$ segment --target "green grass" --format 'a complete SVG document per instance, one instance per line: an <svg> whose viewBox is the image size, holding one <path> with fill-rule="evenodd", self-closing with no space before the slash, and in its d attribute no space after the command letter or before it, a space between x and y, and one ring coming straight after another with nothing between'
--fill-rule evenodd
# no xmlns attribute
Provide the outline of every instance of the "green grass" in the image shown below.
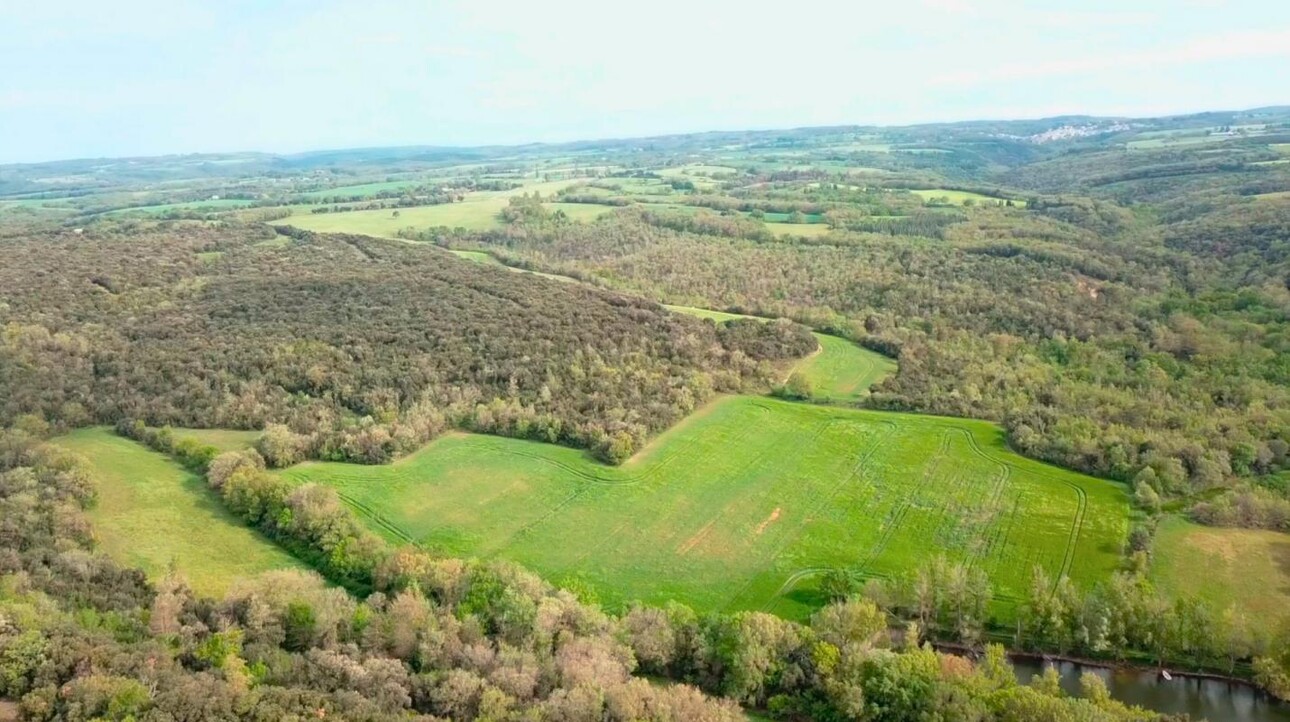
<svg viewBox="0 0 1290 722"><path fill-rule="evenodd" d="M1285 155L1290 155L1290 143L1275 143L1270 145L1271 149Z"/></svg>
<svg viewBox="0 0 1290 722"><path fill-rule="evenodd" d="M239 199L219 199L177 203L162 204L124 208L109 211L103 215L119 215L136 213L153 215L175 210L210 211L224 211L251 205L254 201Z"/></svg>
<svg viewBox="0 0 1290 722"><path fill-rule="evenodd" d="M821 346L821 350L801 362L794 370L803 374L810 383L814 396L820 399L838 401L855 400L868 395L870 387L897 371L897 362L840 337L816 333L816 337Z"/></svg>
<svg viewBox="0 0 1290 722"><path fill-rule="evenodd" d="M1034 564L1086 585L1106 577L1118 564L1127 524L1128 500L1120 485L1050 467L1008 452L1000 429L984 422L816 406L751 397L726 397L705 407L665 433L621 468L604 467L577 450L529 441L456 433L441 438L388 467L309 462L280 472L292 481L329 483L378 532L396 541L410 540L446 554L512 559L555 581L578 576L612 606L635 598L657 604L674 598L702 610L764 609L792 618L804 618L820 603L809 582L821 568L845 565L879 577L904 573L938 553L983 568L992 577L1004 617L1024 590Z"/></svg>
<svg viewBox="0 0 1290 722"><path fill-rule="evenodd" d="M315 214L310 210L314 206L294 206L294 216L274 222L317 232L349 233L396 239L398 230L406 228L459 227L471 230L484 230L498 227L502 224L500 213L507 205L511 196L529 192L537 192L548 195L575 183L567 180L541 183L533 182L521 188L504 191L482 191L468 194L463 202L397 209L399 214L396 218L393 209L349 211ZM557 204L562 207L569 204Z"/></svg>
<svg viewBox="0 0 1290 722"><path fill-rule="evenodd" d="M687 306L670 305L664 304L664 307L675 312L698 317L710 319L719 323L741 318L751 318L759 320L768 320L761 317L752 316Z"/></svg>
<svg viewBox="0 0 1290 722"><path fill-rule="evenodd" d="M308 192L299 194L299 198L316 199L337 196L360 196L365 197L372 196L382 191L397 190L416 186L427 181L408 180L400 181L376 182L344 186Z"/></svg>
<svg viewBox="0 0 1290 722"><path fill-rule="evenodd" d="M1161 521L1153 546L1152 579L1161 590L1171 595L1202 598L1218 612L1233 605L1248 614L1252 620L1290 620L1290 535L1272 531L1205 527L1177 517L1171 517Z"/></svg>
<svg viewBox="0 0 1290 722"><path fill-rule="evenodd" d="M767 212L763 214L763 220L768 223L782 223L787 224L789 216L793 215L789 213ZM802 214L803 224L812 224L823 223L823 218L822 214Z"/></svg>
<svg viewBox="0 0 1290 722"><path fill-rule="evenodd" d="M811 385L814 397L818 400L846 402L867 396L871 387L896 371L898 367L896 361L839 337L813 332L820 346L819 350L793 366L792 371L803 373ZM665 305L669 310L715 321L721 323L739 318L750 318L763 321L768 319L758 317L686 306Z"/></svg>
<svg viewBox="0 0 1290 722"><path fill-rule="evenodd" d="M507 204L506 198L491 197L463 202L398 209L400 216L394 217L392 209L352 211L314 214L309 212L307 207L298 207L298 215L274 222L316 232L348 233L390 238L395 238L398 231L405 228L460 227L472 230L484 230L501 225L499 214Z"/></svg>
<svg viewBox="0 0 1290 722"><path fill-rule="evenodd" d="M738 169L729 166L696 164L670 167L659 169L656 173L665 178L684 178L697 177L720 178L724 176L729 176L739 173Z"/></svg>
<svg viewBox="0 0 1290 722"><path fill-rule="evenodd" d="M819 223L797 224L773 222L766 222L764 225L775 234L781 236L795 236L813 238L828 234L832 229L827 224Z"/></svg>
<svg viewBox="0 0 1290 722"><path fill-rule="evenodd" d="M273 569L305 566L232 516L200 477L179 467L172 459L101 427L79 430L54 440L56 444L81 455L91 463L99 497L90 516L100 548L123 565L141 568L154 579L165 575L172 563L181 571L193 589L201 593L220 596L238 579ZM225 441L242 432L219 432L218 437ZM207 439L215 437L205 431L196 433Z"/></svg>
<svg viewBox="0 0 1290 722"><path fill-rule="evenodd" d="M934 199L948 198L950 205L963 205L965 201L971 200L977 203L993 204L1003 201L1004 199L973 192L943 189L919 189L909 191L927 201ZM1019 207L1025 207L1025 201L1019 200L1013 200L1014 206Z"/></svg>

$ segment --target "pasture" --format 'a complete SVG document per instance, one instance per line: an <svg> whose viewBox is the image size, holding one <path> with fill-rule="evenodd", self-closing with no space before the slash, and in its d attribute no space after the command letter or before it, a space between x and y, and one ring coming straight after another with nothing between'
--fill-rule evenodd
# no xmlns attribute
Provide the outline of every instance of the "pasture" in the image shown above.
<svg viewBox="0 0 1290 722"><path fill-rule="evenodd" d="M237 199L215 199L189 202L183 202L121 208L106 212L104 215L114 215L137 214L153 215L172 211L219 212L250 206L254 201Z"/></svg>
<svg viewBox="0 0 1290 722"><path fill-rule="evenodd" d="M278 472L293 481L331 484L375 531L394 541L415 543L446 554L503 558L521 563L554 581L579 578L612 606L636 599L658 604L674 598L701 610L763 609L800 620L820 603L810 589L811 578L827 567L848 566L875 577L903 574L937 553L986 570L995 585L998 614L1008 616L1036 564L1086 585L1104 578L1118 565L1127 525L1128 499L1120 485L1047 466L1007 451L1000 429L985 422L846 409L739 396L718 399L667 431L620 468L604 467L579 450L528 441L453 432L387 467L310 462Z"/></svg>
<svg viewBox="0 0 1290 722"><path fill-rule="evenodd" d="M1172 596L1201 598L1218 613L1233 605L1254 620L1290 620L1290 535L1273 531L1200 526L1180 517L1169 517L1161 521L1153 544L1152 579L1160 590Z"/></svg>
<svg viewBox="0 0 1290 722"><path fill-rule="evenodd" d="M963 205L969 200L979 204L990 204L1003 203L1006 199L968 191L941 189L917 189L909 191L922 198L925 203L942 202L952 205ZM1013 200L1014 206L1025 207L1025 201L1019 200Z"/></svg>
<svg viewBox="0 0 1290 722"><path fill-rule="evenodd" d="M871 387L897 371L898 366L896 361L842 338L815 332L813 334L820 346L818 351L795 363L789 372L801 372L810 383L814 400L840 402L857 400L867 395ZM721 323L739 318L751 318L759 320L770 320L765 318L687 306L665 305L669 310L715 321Z"/></svg>
<svg viewBox="0 0 1290 722"><path fill-rule="evenodd" d="M870 388L898 370L896 361L837 336L815 333L815 337L822 347L819 352L801 361L793 370L803 374L810 383L814 398L821 400L838 401L857 400L868 395Z"/></svg>
<svg viewBox="0 0 1290 722"><path fill-rule="evenodd" d="M501 226L500 212L507 206L510 197L524 193L538 192L546 196L574 183L567 181L535 182L520 188L503 191L482 191L469 193L463 202L397 209L398 216L394 215L395 209L345 211L329 213L311 213L312 206L295 206L291 217L273 222L316 232L349 233L396 239L398 230L410 227L420 229L443 226L473 230L484 230ZM571 214L565 207L573 204L547 203L547 207L557 206ZM591 211L575 210L584 219Z"/></svg>
<svg viewBox="0 0 1290 722"><path fill-rule="evenodd" d="M299 198L313 199L317 200L325 198L341 196L348 197L369 197L384 191L395 191L413 187L429 181L407 180L394 181L374 182L329 188L306 192L299 194Z"/></svg>
<svg viewBox="0 0 1290 722"><path fill-rule="evenodd" d="M778 236L788 236L814 238L826 235L833 229L826 224L818 223L797 224L774 222L764 222L765 227Z"/></svg>
<svg viewBox="0 0 1290 722"><path fill-rule="evenodd" d="M163 577L173 564L196 592L220 597L236 580L272 569L304 567L298 560L243 524L227 510L201 477L180 467L168 457L103 428L85 428L54 439L54 443L86 458L90 463L99 498L90 515L99 548L125 566L142 568L152 579ZM226 445L248 432L219 432L218 436L204 432L191 432L203 440L214 440Z"/></svg>
<svg viewBox="0 0 1290 722"><path fill-rule="evenodd" d="M297 214L276 223L317 232L351 233L396 239L398 230L410 227L427 228L442 226L480 231L501 225L499 214L507 204L506 199L494 197L457 203L401 208L396 218L392 209L348 211L313 214L308 207L297 207Z"/></svg>

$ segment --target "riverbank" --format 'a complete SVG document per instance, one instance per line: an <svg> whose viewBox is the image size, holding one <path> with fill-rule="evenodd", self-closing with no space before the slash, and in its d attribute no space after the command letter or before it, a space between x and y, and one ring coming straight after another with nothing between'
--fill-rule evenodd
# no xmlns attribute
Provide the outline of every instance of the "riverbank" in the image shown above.
<svg viewBox="0 0 1290 722"><path fill-rule="evenodd" d="M1195 720L1206 719L1214 722L1290 722L1290 703L1278 700L1248 679L1218 673L1169 670L1172 679L1164 679L1159 666L1026 651L1009 651L1008 656L1018 680L1025 683L1051 666L1057 670L1061 687L1068 694L1076 696L1081 693L1081 677L1089 672L1101 678L1112 698L1124 703L1134 705L1164 714L1188 714ZM933 642L933 646L940 651L969 656L981 655L980 649L961 644Z"/></svg>

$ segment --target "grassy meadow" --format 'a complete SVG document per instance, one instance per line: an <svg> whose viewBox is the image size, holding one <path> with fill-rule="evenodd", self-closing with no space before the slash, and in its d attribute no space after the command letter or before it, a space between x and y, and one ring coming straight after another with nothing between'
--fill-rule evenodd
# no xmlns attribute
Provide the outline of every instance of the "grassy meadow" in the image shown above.
<svg viewBox="0 0 1290 722"><path fill-rule="evenodd" d="M676 598L701 610L760 609L802 619L819 604L809 579L824 567L853 566L872 576L899 575L938 553L983 568L991 575L1005 616L1036 564L1086 584L1102 579L1117 566L1127 524L1127 497L1119 485L1050 467L1009 453L998 428L983 422L797 404L756 397L726 397L708 405L662 435L620 468L603 467L579 450L527 441L460 433L449 434L387 467L310 462L280 472L292 481L329 483L378 532L396 541L410 541L447 554L504 558L517 561L555 581L579 577L611 605L634 599L657 603Z"/></svg>
<svg viewBox="0 0 1290 722"><path fill-rule="evenodd" d="M763 225L777 236L788 236L814 238L826 235L833 229L826 224L822 223L797 224L767 221Z"/></svg>
<svg viewBox="0 0 1290 722"><path fill-rule="evenodd" d="M1254 620L1290 620L1290 535L1266 530L1206 527L1175 516L1161 521L1153 546L1152 580L1160 589L1170 594L1183 597L1199 597L1218 611L1233 605Z"/></svg>
<svg viewBox="0 0 1290 722"><path fill-rule="evenodd" d="M925 203L937 199L947 199L951 205L963 205L966 201L970 200L976 203L998 203L1006 200L1001 198L968 191L941 189L919 189L909 191L924 199ZM1018 207L1024 207L1026 202L1019 200L1013 200L1014 205Z"/></svg>
<svg viewBox="0 0 1290 722"><path fill-rule="evenodd" d="M86 458L91 464L99 496L90 516L100 548L123 565L141 568L153 579L164 576L173 564L196 592L220 597L238 579L273 569L303 567L294 557L243 524L226 509L200 476L187 471L168 457L103 428L85 428L54 439L54 443ZM217 439L226 446L245 432L200 432L190 432L205 440Z"/></svg>
<svg viewBox="0 0 1290 722"><path fill-rule="evenodd" d="M839 337L814 332L820 347L819 351L793 365L791 371L802 373L810 383L816 401L848 401L860 399L868 394L870 388L897 370L896 361ZM758 317L686 306L665 305L669 310L715 321L721 323L739 318L767 319Z"/></svg>
<svg viewBox="0 0 1290 722"><path fill-rule="evenodd" d="M822 349L798 364L794 370L803 374L810 383L814 397L821 400L843 401L856 400L868 395L870 387L897 371L897 362L840 337L814 333Z"/></svg>
<svg viewBox="0 0 1290 722"><path fill-rule="evenodd" d="M398 216L394 215L395 209L359 210L315 214L310 211L314 206L292 206L293 216L274 222L317 232L349 233L396 239L399 230L411 227L420 229L442 226L472 230L485 230L498 227L502 224L500 213L508 205L510 197L524 193L538 192L546 196L575 183L568 180L530 183L520 188L504 191L482 191L469 193L463 202L397 209ZM551 211L563 210L575 220L585 220L593 218L609 209L592 205L582 209L578 204L552 203L543 204ZM342 189L331 189L327 194L336 193Z"/></svg>

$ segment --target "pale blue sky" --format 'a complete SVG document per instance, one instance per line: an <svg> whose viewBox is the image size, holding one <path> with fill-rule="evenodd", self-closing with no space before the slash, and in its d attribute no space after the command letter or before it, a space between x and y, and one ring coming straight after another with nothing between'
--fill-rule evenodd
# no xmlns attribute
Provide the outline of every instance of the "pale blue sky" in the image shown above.
<svg viewBox="0 0 1290 722"><path fill-rule="evenodd" d="M520 143L712 130L835 124L884 124L1080 113L1145 115L1290 103L1290 3L1283 0L1121 0L1114 2L1010 2L1003 0L907 0L900 2L707 2L703 0L466 2L402 1L8 0L0 18L0 162L233 150L289 151L375 145Z"/></svg>

